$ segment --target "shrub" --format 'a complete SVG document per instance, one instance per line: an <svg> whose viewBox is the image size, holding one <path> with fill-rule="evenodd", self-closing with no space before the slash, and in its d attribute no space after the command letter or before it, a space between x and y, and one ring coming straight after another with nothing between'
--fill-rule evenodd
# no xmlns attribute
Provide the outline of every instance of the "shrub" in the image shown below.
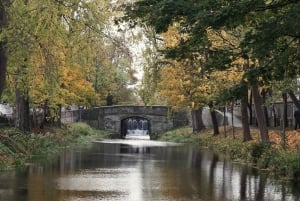
<svg viewBox="0 0 300 201"><path fill-rule="evenodd" d="M4 139L5 143L0 143L0 169L4 169L12 166L14 167L23 166L28 159L33 157L38 158L43 158L46 160L50 156L60 152L61 148L73 144L88 142L97 137L97 138L101 137L102 138L107 137L110 133L106 131L102 131L94 129L84 123L74 123L69 125L62 129L58 128L48 128L42 131L44 132L42 134L39 130L39 134L25 134L16 129L10 128L2 129L1 133L8 138Z"/></svg>
<svg viewBox="0 0 300 201"><path fill-rule="evenodd" d="M88 125L84 123L78 122L79 123L75 123L69 124L67 128L69 132L73 135L84 135L84 136L88 135L93 134L93 129Z"/></svg>
<svg viewBox="0 0 300 201"><path fill-rule="evenodd" d="M288 177L291 177L295 179L296 180L300 180L300 151L299 149L293 152L286 152L285 156L286 162L286 173Z"/></svg>
<svg viewBox="0 0 300 201"><path fill-rule="evenodd" d="M250 148L250 154L254 163L257 164L258 161L264 153L270 149L271 145L270 143L253 143Z"/></svg>

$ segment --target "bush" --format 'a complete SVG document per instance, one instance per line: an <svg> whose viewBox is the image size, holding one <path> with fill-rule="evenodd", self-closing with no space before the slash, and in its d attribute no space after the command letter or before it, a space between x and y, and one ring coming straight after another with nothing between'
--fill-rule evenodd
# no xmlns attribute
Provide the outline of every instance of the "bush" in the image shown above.
<svg viewBox="0 0 300 201"><path fill-rule="evenodd" d="M167 132L161 135L158 135L157 138L159 140L166 141L170 141L180 143L193 143L197 141L198 136L193 134L191 129L188 127L182 127L184 128L175 129Z"/></svg>
<svg viewBox="0 0 300 201"><path fill-rule="evenodd" d="M73 135L82 135L86 136L92 134L93 134L93 129L91 127L84 123L79 122L77 123L73 123L68 125L67 128L68 132Z"/></svg>
<svg viewBox="0 0 300 201"><path fill-rule="evenodd" d="M262 165L264 161L268 161L268 167L272 170L278 175L283 177L287 177L296 180L300 180L300 150L293 151L293 152L280 149L272 149L271 151L267 152L270 155L265 154L261 157L261 161L258 162Z"/></svg>
<svg viewBox="0 0 300 201"><path fill-rule="evenodd" d="M111 135L111 133L107 131L100 130L92 128L92 127L85 123L79 122L76 123L68 124L67 128L69 135L70 133L73 137L76 136L78 137L83 136L98 136L104 138L105 138Z"/></svg>
<svg viewBox="0 0 300 201"><path fill-rule="evenodd" d="M250 148L250 154L254 163L257 164L258 160L260 159L262 155L270 149L271 145L270 143L253 143Z"/></svg>

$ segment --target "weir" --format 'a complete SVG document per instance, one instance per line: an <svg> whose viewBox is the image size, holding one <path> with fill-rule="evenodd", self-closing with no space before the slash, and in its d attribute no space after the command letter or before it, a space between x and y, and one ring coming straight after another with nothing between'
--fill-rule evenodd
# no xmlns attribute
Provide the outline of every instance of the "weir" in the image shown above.
<svg viewBox="0 0 300 201"><path fill-rule="evenodd" d="M139 139L144 138L149 139L150 137L149 120L145 118L139 117L128 117L130 118L123 119L121 122L121 134L122 138L128 138L132 139L135 138Z"/></svg>
<svg viewBox="0 0 300 201"><path fill-rule="evenodd" d="M149 134L148 121L148 120L142 118L134 117L132 118L128 118L125 123L127 127L127 130L126 135L129 134L134 134L147 135Z"/></svg>

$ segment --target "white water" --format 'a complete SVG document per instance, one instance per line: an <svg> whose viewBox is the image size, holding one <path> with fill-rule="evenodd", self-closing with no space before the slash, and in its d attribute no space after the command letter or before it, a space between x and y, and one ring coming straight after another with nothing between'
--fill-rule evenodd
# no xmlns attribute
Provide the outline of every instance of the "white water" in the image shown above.
<svg viewBox="0 0 300 201"><path fill-rule="evenodd" d="M145 133L140 133L136 132L138 133L127 134L125 137L125 139L129 139L144 140L150 140L150 135L146 134L148 133L143 134Z"/></svg>
<svg viewBox="0 0 300 201"><path fill-rule="evenodd" d="M148 135L148 130L134 129L136 130L127 130L127 135Z"/></svg>

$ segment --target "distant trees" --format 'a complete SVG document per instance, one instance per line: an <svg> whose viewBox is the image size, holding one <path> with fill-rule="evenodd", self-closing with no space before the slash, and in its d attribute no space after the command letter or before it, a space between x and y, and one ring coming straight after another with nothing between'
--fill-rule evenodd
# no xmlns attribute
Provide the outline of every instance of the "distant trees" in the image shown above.
<svg viewBox="0 0 300 201"><path fill-rule="evenodd" d="M188 100L196 104L207 105L212 102L214 106L223 106L230 101L237 100L242 100L242 114L247 112L246 106L251 97L255 106L256 115L262 142L269 142L267 120L264 107L266 103L262 98L261 93L264 89L272 89L273 84L288 82L299 77L299 43L299 24L293 22L300 19L300 1L249 1L245 0L237 1L224 1L212 0L204 1L182 0L168 1L146 0L128 4L126 8L127 14L123 19L133 23L143 23L153 27L158 34L167 33L170 28L175 26L179 37L175 41L174 46L168 46L162 51L167 59L182 63L189 61L188 65L181 65L182 75L195 71L185 82L193 84L191 91L202 88L201 82L207 87L207 91L200 93L202 97L195 101ZM248 119L243 120L244 140L250 139ZM283 93L296 92L295 87L286 87L275 88ZM165 93L166 97L171 100L174 96ZM230 77L235 78L228 83ZM171 68L168 64L165 68ZM214 74L219 74L215 78ZM195 79L200 79L198 83ZM190 68L182 68L186 66Z"/></svg>

